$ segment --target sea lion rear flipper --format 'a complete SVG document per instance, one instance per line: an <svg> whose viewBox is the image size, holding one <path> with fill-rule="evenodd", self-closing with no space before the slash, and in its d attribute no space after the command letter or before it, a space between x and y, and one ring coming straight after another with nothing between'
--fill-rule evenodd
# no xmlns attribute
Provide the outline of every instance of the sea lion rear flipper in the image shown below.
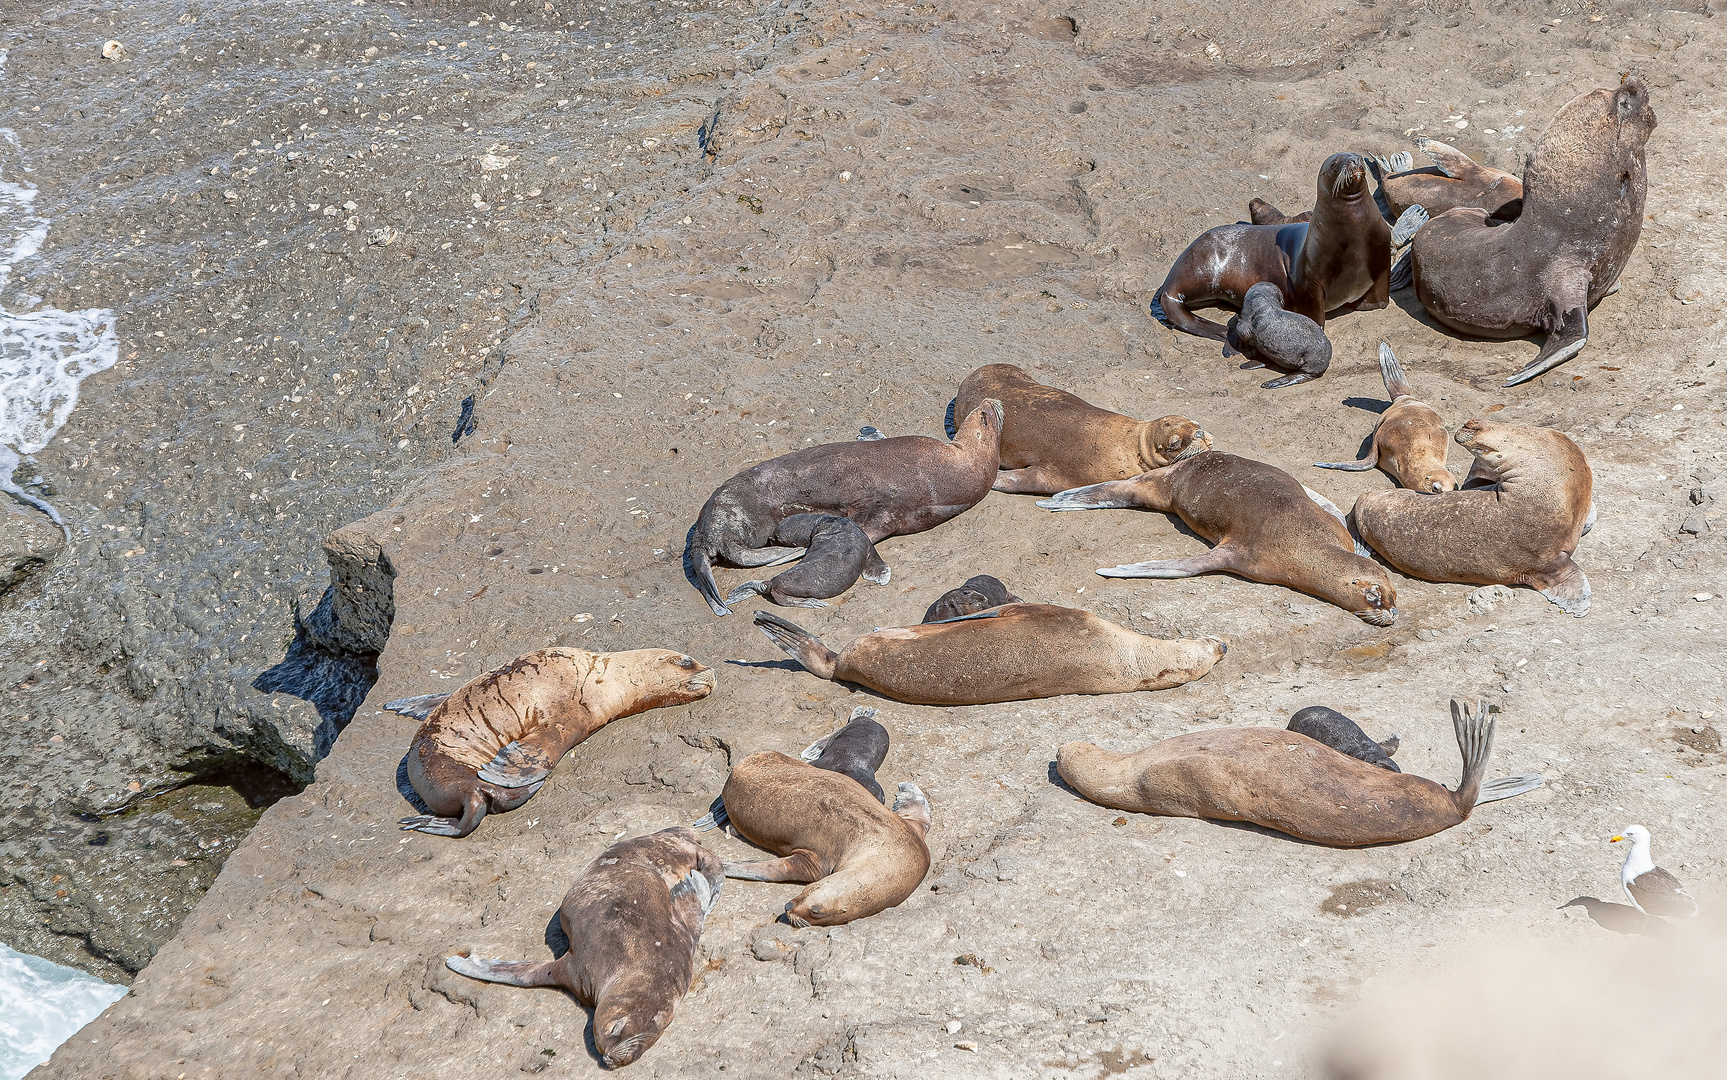
<svg viewBox="0 0 1727 1080"><path fill-rule="evenodd" d="M724 829L730 823L722 798L716 797L711 804L709 813L702 818L690 824L690 828L697 831L705 831L716 828Z"/></svg>
<svg viewBox="0 0 1727 1080"><path fill-rule="evenodd" d="M1389 292L1398 292L1413 286L1413 265L1410 252L1406 250L1395 262L1390 272L1387 288Z"/></svg>
<svg viewBox="0 0 1727 1080"><path fill-rule="evenodd" d="M1388 757L1394 756L1401 744L1401 736L1397 733L1393 733L1385 739L1378 742Z"/></svg>
<svg viewBox="0 0 1727 1080"><path fill-rule="evenodd" d="M930 806L927 797L917 785L909 782L900 782L892 809L894 813L919 829L920 833L926 834L932 822Z"/></svg>
<svg viewBox="0 0 1727 1080"><path fill-rule="evenodd" d="M1426 137L1420 137L1415 140L1418 147L1440 171L1444 175L1454 179L1459 178L1468 173L1479 170L1478 164L1466 154L1449 144Z"/></svg>
<svg viewBox="0 0 1727 1080"><path fill-rule="evenodd" d="M1584 304L1578 303L1565 309L1558 328L1549 334L1536 358L1527 366L1509 378L1503 385L1507 387L1529 381L1572 358L1586 345L1588 337L1587 309Z"/></svg>
<svg viewBox="0 0 1727 1080"><path fill-rule="evenodd" d="M1580 536L1586 535L1594 528L1597 518L1597 509L1595 504L1592 499L1589 509L1588 514L1581 528Z"/></svg>
<svg viewBox="0 0 1727 1080"><path fill-rule="evenodd" d="M1320 378L1318 374L1307 372L1294 372L1261 384L1263 389L1276 389L1295 385Z"/></svg>
<svg viewBox="0 0 1727 1080"><path fill-rule="evenodd" d="M788 621L765 611L756 611L753 621L771 641L817 677L829 680L833 678L838 656L813 635Z"/></svg>
<svg viewBox="0 0 1727 1080"><path fill-rule="evenodd" d="M877 715L878 709L872 706L857 706L852 710L846 724L806 747L799 757L806 762L813 762L817 760L840 732L852 723L861 719L872 719Z"/></svg>
<svg viewBox="0 0 1727 1080"><path fill-rule="evenodd" d="M1408 206L1397 220L1392 229L1392 245L1394 251L1410 243L1418 230L1429 221L1429 213L1419 204Z"/></svg>
<svg viewBox="0 0 1727 1080"><path fill-rule="evenodd" d="M479 779L505 788L519 788L528 787L545 780L557 763L540 747L530 742L515 740L500 749L491 761L477 772Z"/></svg>
<svg viewBox="0 0 1727 1080"><path fill-rule="evenodd" d="M1377 465L1378 455L1378 448L1376 443L1370 451L1368 458L1348 462L1314 463L1314 467L1336 470L1357 472L1370 470Z"/></svg>
<svg viewBox="0 0 1727 1080"><path fill-rule="evenodd" d="M1234 569L1236 565L1232 545L1225 543L1206 552L1179 559L1151 561L1097 569L1096 573L1101 576L1119 578L1179 579L1214 571Z"/></svg>
<svg viewBox="0 0 1727 1080"><path fill-rule="evenodd" d="M770 596L770 581L754 580L743 583L732 590L725 598L726 604L736 604L752 595L760 595L772 602L784 606L796 606L808 608L824 608L830 605L825 600L813 597L784 596L777 598Z"/></svg>
<svg viewBox="0 0 1727 1080"><path fill-rule="evenodd" d="M1381 341L1379 348L1379 361L1382 377L1388 395L1394 402L1398 397L1413 396L1405 373L1391 347L1387 342Z"/></svg>
<svg viewBox="0 0 1727 1080"><path fill-rule="evenodd" d="M538 987L562 985L554 975L560 961L528 962L478 959L459 956L446 957L446 966L457 973L483 981L521 987Z"/></svg>
<svg viewBox="0 0 1727 1080"><path fill-rule="evenodd" d="M873 426L864 426L860 428L856 441L874 441L883 440L887 438L885 434Z"/></svg>
<svg viewBox="0 0 1727 1080"><path fill-rule="evenodd" d="M1409 151L1403 150L1388 156L1381 156L1365 153L1361 155L1379 180L1383 181L1385 177L1410 171L1414 168L1412 155Z"/></svg>
<svg viewBox="0 0 1727 1080"><path fill-rule="evenodd" d="M725 864L725 876L733 879L783 883L810 884L826 876L829 872L824 869L818 856L804 849L797 849L784 858Z"/></svg>
<svg viewBox="0 0 1727 1080"><path fill-rule="evenodd" d="M980 619L990 619L1000 617L1002 613L999 607L983 611L969 613L936 620L927 620L925 625L933 625Z"/></svg>
<svg viewBox="0 0 1727 1080"><path fill-rule="evenodd" d="M1455 793L1458 812L1466 818L1477 801L1486 767L1490 756L1495 728L1495 723L1487 709L1479 702L1471 706L1452 699L1449 705L1463 765L1460 781Z"/></svg>
<svg viewBox="0 0 1727 1080"><path fill-rule="evenodd" d="M1482 785L1476 800L1476 805L1517 796L1539 788L1544 785L1544 777L1539 774L1525 774L1498 778Z"/></svg>
<svg viewBox="0 0 1727 1080"><path fill-rule="evenodd" d="M711 883L699 869L693 869L668 890L672 901L676 903L686 896L692 897L700 906L703 917L710 914L719 899L721 887Z"/></svg>
<svg viewBox="0 0 1727 1080"><path fill-rule="evenodd" d="M1570 563L1570 571L1544 587L1539 587L1540 594L1567 613L1580 618L1587 615L1591 601L1591 590L1586 574L1574 563Z"/></svg>
<svg viewBox="0 0 1727 1080"><path fill-rule="evenodd" d="M386 702L383 706L384 709L418 720L425 720L435 708L446 700L451 695L448 693L401 698Z"/></svg>

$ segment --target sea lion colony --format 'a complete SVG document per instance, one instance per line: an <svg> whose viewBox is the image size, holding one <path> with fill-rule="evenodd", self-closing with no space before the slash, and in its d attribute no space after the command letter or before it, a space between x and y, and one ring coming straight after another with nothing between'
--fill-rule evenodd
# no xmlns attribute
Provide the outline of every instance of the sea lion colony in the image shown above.
<svg viewBox="0 0 1727 1080"><path fill-rule="evenodd" d="M1397 620L1395 572L1434 581L1530 585L1571 615L1588 613L1589 583L1571 556L1594 520L1590 470L1581 448L1554 430L1469 419L1454 434L1474 458L1463 486L1448 472L1446 419L1416 396L1389 343L1379 354L1389 404L1362 459L1321 468L1387 471L1400 489L1362 493L1349 515L1280 469L1216 449L1200 422L1176 415L1144 422L1103 409L1005 364L982 365L961 383L949 408L948 441L875 432L766 460L720 485L690 528L684 572L716 614L753 592L778 605L821 606L862 579L884 584L889 572L875 544L942 525L996 491L1044 496L1048 510L1136 508L1175 514L1213 547L1198 555L1099 569L1101 576L1171 578L1221 571L1324 598L1376 626ZM1461 332L1499 337L1547 332L1539 357L1510 382L1526 381L1575 354L1585 341L1587 309L1611 291L1638 236L1645 187L1643 148L1655 121L1643 82L1631 78L1567 103L1534 150L1522 179L1479 166L1449 146L1422 141L1434 170L1353 153L1334 154L1320 168L1315 209L1292 217L1255 200L1253 222L1209 230L1180 255L1150 306L1165 326L1224 342L1284 374L1267 388L1319 378L1331 359L1325 318L1385 304L1403 276L1435 319ZM581 874L560 909L572 949L557 961L510 963L450 957L453 971L520 986L561 985L594 1007L594 1044L611 1066L632 1062L658 1038L691 980L694 948L723 876L803 885L782 914L795 927L844 923L900 904L928 873L931 805L914 783L901 781L891 807L875 775L889 757L889 731L863 706L846 725L795 757L768 749L738 760L708 818L777 857L723 865L684 828L614 843ZM1072 741L1056 752L1058 775L1078 796L1118 810L1254 823L1313 843L1345 847L1408 841L1459 825L1478 805L1539 787L1538 774L1485 779L1496 729L1489 709L1453 700L1450 710L1463 768L1455 790L1397 769L1397 735L1377 742L1349 718L1323 705L1300 710L1285 729L1225 727L1169 738L1129 754ZM837 652L784 618L758 611L754 622L812 675L864 687L900 703L955 706L1059 695L1157 691L1203 677L1227 652L1217 637L1154 640L1077 609L1024 601L993 577L978 574L940 598L918 623L866 633ZM561 757L608 720L708 696L714 672L681 653L653 650L612 654L548 648L479 677L450 694L388 703L423 722L404 765L426 813L402 819L403 828L459 838L489 813L515 809L551 778ZM1674 893L1634 828L1626 895ZM713 565L759 569L803 558L796 568L739 585L722 601ZM1465 281L1467 266L1523 266L1507 280ZM1239 307L1229 327L1194 316L1193 307ZM1393 273L1393 246L1409 243L1409 258Z"/></svg>

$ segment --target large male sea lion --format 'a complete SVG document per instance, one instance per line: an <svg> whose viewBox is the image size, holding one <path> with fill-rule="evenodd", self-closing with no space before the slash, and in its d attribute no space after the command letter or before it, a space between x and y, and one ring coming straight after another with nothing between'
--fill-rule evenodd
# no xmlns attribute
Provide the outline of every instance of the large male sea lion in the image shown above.
<svg viewBox="0 0 1727 1080"><path fill-rule="evenodd" d="M953 406L954 415L967 416L986 399L999 400L1003 406L1000 460L993 488L1002 492L1048 494L1070 487L1132 476L1211 448L1211 437L1193 421L1175 414L1144 422L1092 405L1073 394L1039 383L1014 364L990 364L974 370L961 384Z"/></svg>
<svg viewBox="0 0 1727 1080"><path fill-rule="evenodd" d="M976 575L958 587L943 594L925 612L922 623L941 622L1008 604L1022 603L1021 598L1012 594L1000 580L990 575Z"/></svg>
<svg viewBox="0 0 1727 1080"><path fill-rule="evenodd" d="M1105 577L1182 578L1213 571L1228 571L1251 580L1282 585L1328 600L1374 625L1390 626L1397 616L1395 588L1387 574L1356 543L1337 508L1281 470L1262 462L1211 451L1128 480L1108 482L1063 492L1037 504L1058 511L1132 507L1172 512L1214 547L1207 552L1183 558L1101 568L1096 572Z"/></svg>
<svg viewBox="0 0 1727 1080"><path fill-rule="evenodd" d="M570 947L562 957L544 962L487 960L454 955L445 959L449 969L478 980L523 987L559 986L593 1009L592 1037L607 1066L618 1068L638 1060L662 1035L693 979L696 947L706 918L719 898L724 878L722 860L700 844L694 832L681 826L612 844L591 861L567 893L559 909L559 921Z"/></svg>
<svg viewBox="0 0 1727 1080"><path fill-rule="evenodd" d="M1390 475L1404 488L1431 493L1450 491L1458 486L1445 466L1449 441L1443 420L1430 405L1413 397L1407 378L1389 344L1382 341L1379 354L1383 381L1392 403L1381 416L1367 457L1353 462L1315 463L1320 468L1350 471L1364 471L1377 466Z"/></svg>
<svg viewBox="0 0 1727 1080"><path fill-rule="evenodd" d="M1463 206L1435 216L1416 233L1410 250L1417 297L1433 318L1460 333L1502 340L1542 332L1548 336L1534 360L1506 381L1507 386L1531 380L1577 354L1587 342L1587 310L1615 287L1640 234L1647 184L1644 149L1656 122L1643 80L1631 77L1616 88L1595 90L1576 97L1562 109L1526 161L1522 212L1508 225L1492 221L1486 211Z"/></svg>
<svg viewBox="0 0 1727 1080"><path fill-rule="evenodd" d="M810 885L785 905L784 917L792 926L839 925L897 906L915 890L929 869L930 857L925 838L931 822L929 803L917 785L901 781L891 812L849 776L815 767L773 750L749 755L732 768L716 808L696 828L727 823L746 840L783 858L725 864L725 875L736 879Z"/></svg>
<svg viewBox="0 0 1727 1080"><path fill-rule="evenodd" d="M1177 259L1152 302L1152 313L1171 328L1225 342L1226 327L1191 314L1194 308L1225 304L1239 309L1248 290L1258 282L1271 282L1283 293L1285 309L1305 316L1323 329L1328 312L1383 308L1390 302L1391 230L1368 191L1366 164L1359 154L1345 153L1329 156L1320 168L1315 209L1310 222L1281 225L1232 224L1216 227L1199 236Z"/></svg>
<svg viewBox="0 0 1727 1080"><path fill-rule="evenodd" d="M1316 379L1328 369L1332 354L1331 343L1317 324L1301 314L1284 309L1282 292L1269 282L1259 282L1249 289L1243 299L1240 313L1228 321L1226 341L1228 347L1248 358L1240 367L1244 369L1268 366L1287 372L1284 376L1263 383L1262 388L1280 388Z"/></svg>
<svg viewBox="0 0 1727 1080"><path fill-rule="evenodd" d="M1400 571L1425 580L1477 584L1530 585L1567 613L1580 617L1589 612L1589 581L1571 557L1592 518L1592 475L1582 451L1563 433L1544 428L1471 419L1454 437L1498 476L1497 488L1476 487L1430 495L1402 489L1362 493L1357 499L1351 514L1364 540Z"/></svg>
<svg viewBox="0 0 1727 1080"><path fill-rule="evenodd" d="M391 701L385 707L423 720L407 755L407 772L413 787L433 813L402 818L403 829L450 837L468 836L488 812L516 809L538 791L565 753L610 721L651 709L705 699L715 686L715 672L686 655L660 648L599 654L569 647L533 651L464 684L452 693Z"/></svg>
<svg viewBox="0 0 1727 1080"><path fill-rule="evenodd" d="M686 561L689 575L718 616L731 613L722 601L712 571L713 559L739 567L763 567L802 556L803 549L770 543L778 522L795 514L829 514L852 519L873 545L886 537L927 531L972 507L988 493L997 473L1003 406L990 399L966 414L951 443L923 436L861 439L806 448L762 462L724 482L708 499L687 538ZM879 581L887 581L887 568L882 565Z"/></svg>
<svg viewBox="0 0 1727 1080"><path fill-rule="evenodd" d="M1166 689L1200 678L1225 654L1226 646L1217 638L1164 640L1141 635L1082 610L1042 604L1016 603L942 622L879 630L856 638L836 654L806 631L768 612L756 612L755 622L772 641L817 678L860 684L896 701L930 705L981 704L1073 694L1097 694Z"/></svg>
<svg viewBox="0 0 1727 1080"><path fill-rule="evenodd" d="M1462 778L1455 792L1422 777L1388 770L1347 755L1297 732L1275 728L1229 727L1174 736L1131 754L1117 754L1086 742L1070 742L1058 750L1057 768L1061 778L1085 799L1113 809L1224 821L1247 821L1309 841L1339 848L1416 840L1462 823L1478 803L1510 797L1541 786L1540 775L1507 777L1483 786L1495 725L1483 707L1465 708L1451 701L1454 730L1463 759Z"/></svg>

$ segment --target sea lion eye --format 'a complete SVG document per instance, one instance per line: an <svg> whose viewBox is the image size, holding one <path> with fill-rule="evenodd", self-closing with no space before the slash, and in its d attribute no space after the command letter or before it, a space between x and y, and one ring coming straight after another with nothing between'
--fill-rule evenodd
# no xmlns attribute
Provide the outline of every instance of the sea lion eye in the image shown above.
<svg viewBox="0 0 1727 1080"><path fill-rule="evenodd" d="M685 669L690 669L694 667L695 663L691 657L687 656L680 656L673 662L678 666Z"/></svg>

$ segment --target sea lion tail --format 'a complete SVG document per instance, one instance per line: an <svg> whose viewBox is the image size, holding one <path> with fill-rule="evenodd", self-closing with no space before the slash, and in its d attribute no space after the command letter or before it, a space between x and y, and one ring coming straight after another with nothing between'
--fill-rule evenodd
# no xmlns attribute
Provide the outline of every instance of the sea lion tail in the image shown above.
<svg viewBox="0 0 1727 1080"><path fill-rule="evenodd" d="M1478 800L1483 778L1491 752L1496 723L1484 705L1478 702L1472 705L1462 703L1452 698L1450 705L1454 728L1463 763L1461 779L1455 794L1458 811L1466 816Z"/></svg>
<svg viewBox="0 0 1727 1080"><path fill-rule="evenodd" d="M754 623L779 647L817 677L832 681L838 656L813 635L785 619L764 611L756 611Z"/></svg>
<svg viewBox="0 0 1727 1080"><path fill-rule="evenodd" d="M560 960L538 962L477 959L458 955L446 957L446 965L450 970L477 980L521 987L564 986L558 975L562 965Z"/></svg>
<svg viewBox="0 0 1727 1080"><path fill-rule="evenodd" d="M1517 796L1544 786L1544 777L1539 774L1524 774L1498 778L1482 785L1476 800L1476 805Z"/></svg>
<svg viewBox="0 0 1727 1080"><path fill-rule="evenodd" d="M1382 340L1379 347L1379 362L1385 387L1393 401L1400 397L1413 396L1405 374L1391 346Z"/></svg>

